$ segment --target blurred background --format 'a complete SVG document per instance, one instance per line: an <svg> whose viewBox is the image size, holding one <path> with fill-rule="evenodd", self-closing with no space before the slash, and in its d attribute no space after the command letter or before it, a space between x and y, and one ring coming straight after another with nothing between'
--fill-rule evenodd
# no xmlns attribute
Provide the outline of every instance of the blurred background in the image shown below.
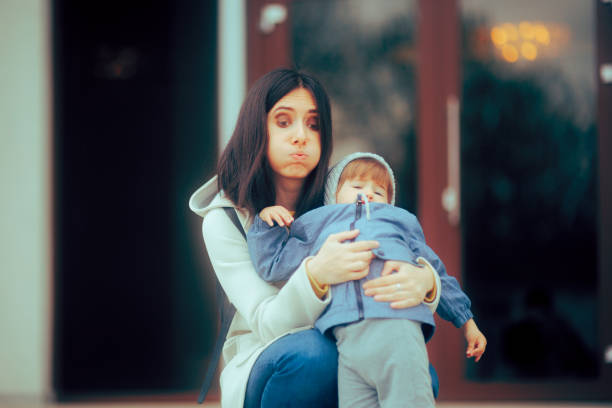
<svg viewBox="0 0 612 408"><path fill-rule="evenodd" d="M612 0L214 0L98 1L52 0L0 0L0 400L14 398L32 401L135 400L193 401L202 380L216 332L214 281L200 234L200 219L187 209L190 193L213 175L218 154L230 137L243 96L255 79L277 66L297 67L317 76L331 95L334 124L334 162L351 151L373 151L387 158L398 177L398 205L418 214L429 243L471 297L476 320L489 342L486 354L478 365L465 359L463 333L441 320L428 351L441 379L440 401L535 401L612 402L612 387L612 118Z"/></svg>

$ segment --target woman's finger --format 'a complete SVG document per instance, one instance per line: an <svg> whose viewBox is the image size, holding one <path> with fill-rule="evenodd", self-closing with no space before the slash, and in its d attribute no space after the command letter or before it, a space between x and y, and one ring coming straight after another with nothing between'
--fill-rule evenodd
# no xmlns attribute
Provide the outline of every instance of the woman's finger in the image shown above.
<svg viewBox="0 0 612 408"><path fill-rule="evenodd" d="M381 272L381 276L387 276L393 273L398 271L399 269L400 264L396 262L392 261L386 261L384 264L383 269Z"/></svg>
<svg viewBox="0 0 612 408"><path fill-rule="evenodd" d="M368 296L387 295L391 295L399 293L405 293L405 288L402 288L400 283L396 283L394 284L388 285L375 288L369 288L365 290L365 294Z"/></svg>
<svg viewBox="0 0 612 408"><path fill-rule="evenodd" d="M354 252L370 251L371 250L379 247L379 245L378 241L356 241L358 242L354 242L346 244L349 249Z"/></svg>
<svg viewBox="0 0 612 408"><path fill-rule="evenodd" d="M416 306L420 304L422 300L421 299L413 298L409 298L407 299L406 299L390 303L390 307L394 309L402 309Z"/></svg>
<svg viewBox="0 0 612 408"><path fill-rule="evenodd" d="M331 234L328 238L328 240L336 241L338 242L342 242L350 239L354 239L359 234L359 230L355 228L355 230L346 231L333 234Z"/></svg>
<svg viewBox="0 0 612 408"><path fill-rule="evenodd" d="M406 299L406 294L402 292L391 292L393 293L379 294L378 294L374 296L374 300L378 302L390 302L401 301Z"/></svg>
<svg viewBox="0 0 612 408"><path fill-rule="evenodd" d="M372 289L377 288L384 287L398 283L400 279L398 274L392 274L390 275L381 277L370 280L363 285L364 289Z"/></svg>
<svg viewBox="0 0 612 408"><path fill-rule="evenodd" d="M381 272L381 276L387 276L399 271L402 266L404 265L409 268L424 268L421 266L413 265L413 264L405 262L391 261L386 261Z"/></svg>
<svg viewBox="0 0 612 408"><path fill-rule="evenodd" d="M369 267L366 268L360 271L351 272L350 275L349 274L351 280L359 280L367 276L369 272Z"/></svg>
<svg viewBox="0 0 612 408"><path fill-rule="evenodd" d="M347 265L349 270L352 272L360 272L364 270L364 269L368 267L368 264L363 261L357 260L352 262Z"/></svg>
<svg viewBox="0 0 612 408"><path fill-rule="evenodd" d="M373 255L371 251L365 251L361 252L352 252L349 254L347 254L347 256L350 260L351 261L360 261L364 262L368 265L370 264L373 258Z"/></svg>
<svg viewBox="0 0 612 408"><path fill-rule="evenodd" d="M367 276L369 272L370 268L370 262L367 260L359 260L351 263L351 267L352 266L349 270L353 273L357 273L363 277ZM354 276L350 277L354 280Z"/></svg>

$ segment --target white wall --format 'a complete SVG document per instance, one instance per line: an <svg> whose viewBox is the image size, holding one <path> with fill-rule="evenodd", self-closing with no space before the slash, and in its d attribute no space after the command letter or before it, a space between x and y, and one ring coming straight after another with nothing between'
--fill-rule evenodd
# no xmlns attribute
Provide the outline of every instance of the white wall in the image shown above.
<svg viewBox="0 0 612 408"><path fill-rule="evenodd" d="M50 331L51 307L51 269L50 230L51 210L50 181L51 113L50 34L49 9L48 0L0 0L0 400L8 397L43 398L49 390Z"/></svg>
<svg viewBox="0 0 612 408"><path fill-rule="evenodd" d="M245 0L225 0L219 2L218 19L218 98L219 148L220 152L224 149L232 134L246 93L247 74L246 69L247 62L246 47L246 5Z"/></svg>

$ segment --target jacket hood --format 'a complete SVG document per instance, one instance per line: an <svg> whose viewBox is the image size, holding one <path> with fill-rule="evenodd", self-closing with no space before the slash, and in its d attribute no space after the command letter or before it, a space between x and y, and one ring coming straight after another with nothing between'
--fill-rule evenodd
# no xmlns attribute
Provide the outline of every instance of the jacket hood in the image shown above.
<svg viewBox="0 0 612 408"><path fill-rule="evenodd" d="M338 183L343 170L352 160L363 158L371 158L381 162L387 170L391 180L391 184L393 187L393 191L391 197L390 204L395 205L396 188L394 174L390 166L381 156L374 153L364 152L356 152L346 156L329 170L325 190L325 204L336 204L336 192L338 187Z"/></svg>
<svg viewBox="0 0 612 408"><path fill-rule="evenodd" d="M216 175L208 181L193 193L189 200L189 207L193 212L202 217L204 217L208 211L215 208L228 207L236 207L231 200L225 196L223 192L219 192L217 186L217 177Z"/></svg>

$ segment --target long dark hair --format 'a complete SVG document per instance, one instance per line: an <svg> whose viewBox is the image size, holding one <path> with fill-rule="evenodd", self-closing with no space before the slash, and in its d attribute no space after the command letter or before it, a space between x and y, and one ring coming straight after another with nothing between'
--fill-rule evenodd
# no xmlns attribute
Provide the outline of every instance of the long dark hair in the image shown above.
<svg viewBox="0 0 612 408"><path fill-rule="evenodd" d="M223 190L236 206L247 209L252 215L267 207L275 204L276 194L273 174L267 159L268 136L267 125L267 114L277 102L287 94L298 88L303 88L311 92L316 104L319 116L321 155L318 166L307 176L297 203L296 216L317 207L323 205L325 180L332 149L331 112L328 95L317 79L305 73L289 69L276 69L259 78L249 91L241 108L234 132L219 160L217 170L219 190Z"/></svg>

